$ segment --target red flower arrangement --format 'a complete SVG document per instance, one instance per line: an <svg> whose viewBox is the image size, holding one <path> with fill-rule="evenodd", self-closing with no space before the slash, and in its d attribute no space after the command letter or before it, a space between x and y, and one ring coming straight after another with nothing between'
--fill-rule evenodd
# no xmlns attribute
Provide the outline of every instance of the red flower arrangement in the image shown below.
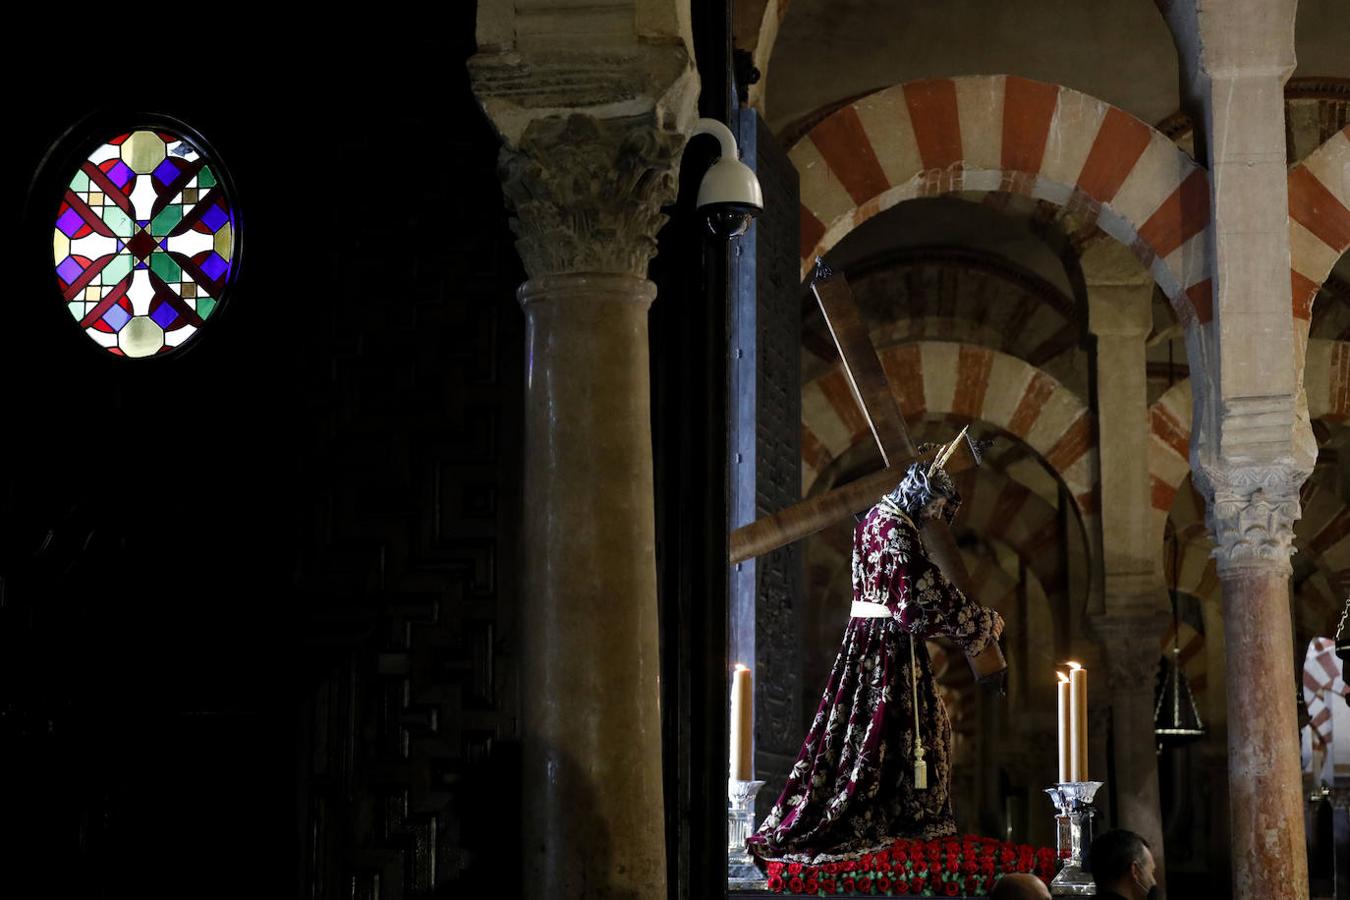
<svg viewBox="0 0 1350 900"><path fill-rule="evenodd" d="M851 895L969 897L988 896L1001 876L1015 872L1034 873L1048 884L1056 872L1056 851L971 835L964 836L931 841L899 840L887 848L849 860L812 865L776 862L768 863L768 889L773 892L823 896L839 894Z"/></svg>

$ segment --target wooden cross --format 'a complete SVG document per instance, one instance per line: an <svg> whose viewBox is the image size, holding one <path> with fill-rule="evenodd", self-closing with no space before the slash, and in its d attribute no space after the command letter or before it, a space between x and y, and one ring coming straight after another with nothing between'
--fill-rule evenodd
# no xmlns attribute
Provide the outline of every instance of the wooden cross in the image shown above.
<svg viewBox="0 0 1350 900"><path fill-rule="evenodd" d="M840 355L847 382L882 455L886 468L813 498L809 498L733 531L730 537L730 561L734 563L763 554L810 535L874 505L878 498L896 487L917 455L883 368L843 275L835 276L819 259L810 284ZM971 583L960 552L945 521L938 518L921 523L926 550L950 581L969 595ZM969 659L977 677L984 678L997 675L1007 667L996 642L981 657ZM980 451L969 439L946 467L949 475L980 464Z"/></svg>

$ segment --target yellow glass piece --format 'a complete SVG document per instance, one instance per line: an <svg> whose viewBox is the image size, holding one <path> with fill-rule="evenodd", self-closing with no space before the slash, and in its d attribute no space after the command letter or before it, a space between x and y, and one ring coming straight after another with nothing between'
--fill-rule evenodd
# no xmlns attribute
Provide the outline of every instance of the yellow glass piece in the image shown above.
<svg viewBox="0 0 1350 900"><path fill-rule="evenodd" d="M135 131L121 146L121 160L137 174L150 174L166 158L166 151L164 141L152 131Z"/></svg>
<svg viewBox="0 0 1350 900"><path fill-rule="evenodd" d="M91 192L88 196L88 204L91 206L100 206L104 205L104 194L101 192Z"/></svg>
<svg viewBox="0 0 1350 900"><path fill-rule="evenodd" d="M92 285L87 287L84 292L84 299L87 301L96 301L100 299L101 295L101 287Z"/></svg>
<svg viewBox="0 0 1350 900"><path fill-rule="evenodd" d="M197 284L190 282L186 283L183 283L179 291L181 297L185 299L194 298L196 297Z"/></svg>
<svg viewBox="0 0 1350 900"><path fill-rule="evenodd" d="M54 257L55 264L59 264L70 254L70 239L59 229L54 229L53 245Z"/></svg>
<svg viewBox="0 0 1350 900"><path fill-rule="evenodd" d="M122 327L117 336L119 348L129 357L138 358L152 355L164 346L164 333L162 328L147 316L135 316Z"/></svg>
<svg viewBox="0 0 1350 900"><path fill-rule="evenodd" d="M232 248L232 226L227 222L214 235L214 249L217 254L227 261L231 258Z"/></svg>

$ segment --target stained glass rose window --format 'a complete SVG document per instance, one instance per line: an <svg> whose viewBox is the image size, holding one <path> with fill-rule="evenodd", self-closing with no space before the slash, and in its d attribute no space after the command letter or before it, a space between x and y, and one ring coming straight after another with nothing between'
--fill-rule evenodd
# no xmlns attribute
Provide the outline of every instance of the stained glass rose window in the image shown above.
<svg viewBox="0 0 1350 900"><path fill-rule="evenodd" d="M236 218L216 161L208 159L191 140L167 130L138 130L116 136L90 154L70 180L57 211L53 239L55 270L61 294L72 316L95 343L114 354L136 358L168 353L191 339L217 309L232 274L238 237Z"/></svg>

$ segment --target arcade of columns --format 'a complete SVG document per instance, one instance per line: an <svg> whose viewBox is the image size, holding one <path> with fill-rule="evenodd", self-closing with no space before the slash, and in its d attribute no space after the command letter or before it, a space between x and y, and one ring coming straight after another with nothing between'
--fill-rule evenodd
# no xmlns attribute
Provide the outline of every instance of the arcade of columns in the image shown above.
<svg viewBox="0 0 1350 900"><path fill-rule="evenodd" d="M529 279L518 291L527 322L525 591L523 671L527 877L548 897L665 897L647 321L656 288L645 276L695 111L698 88L687 3L653 0L587 6L480 0L477 55L470 64L476 92L501 137L503 188ZM1185 334L1193 407L1188 461L1203 500L1222 592L1222 638L1210 633L1226 661L1228 760L1234 897L1308 896L1293 680L1295 657L1289 605L1290 557L1302 486L1318 454L1302 383L1310 301L1291 292L1290 178L1286 163L1284 85L1293 69L1294 0L1177 0L1160 4L1179 49L1185 98L1208 169L1185 160L1160 166L1154 201L1131 211L1115 185L1068 174L1059 203L1097 206L1103 229L1129 247L1105 241L1084 271L1098 366L1112 377L1096 379L1096 454L1063 458L1062 480L1089 486L1080 499L1095 567L1091 595L1072 625L1099 645L1114 722L1118 820L1163 847L1153 724L1154 673L1166 620L1144 360L1155 284L1170 296ZM883 158L879 203L848 178L830 183L853 196L832 212L811 204L811 174L803 169L803 249L825 251L869 215L904 198L953 190L919 145L919 170L906 190ZM1076 152L1070 117L1057 122L1058 158L1043 142L1018 191L1075 155L1079 167L1115 110L1091 120ZM770 8L755 53L768 59ZM613 533L628 537L624 554L606 553ZM913 129L922 129L922 104L908 107ZM974 187L978 160L967 159L966 188ZM595 815L580 823L569 814L584 803ZM1205 221L1198 233L1183 232L1198 213ZM1066 453L1058 442L1044 449L1047 460ZM1002 169L1020 164L1004 149ZM1150 186L1131 183L1135 202Z"/></svg>

